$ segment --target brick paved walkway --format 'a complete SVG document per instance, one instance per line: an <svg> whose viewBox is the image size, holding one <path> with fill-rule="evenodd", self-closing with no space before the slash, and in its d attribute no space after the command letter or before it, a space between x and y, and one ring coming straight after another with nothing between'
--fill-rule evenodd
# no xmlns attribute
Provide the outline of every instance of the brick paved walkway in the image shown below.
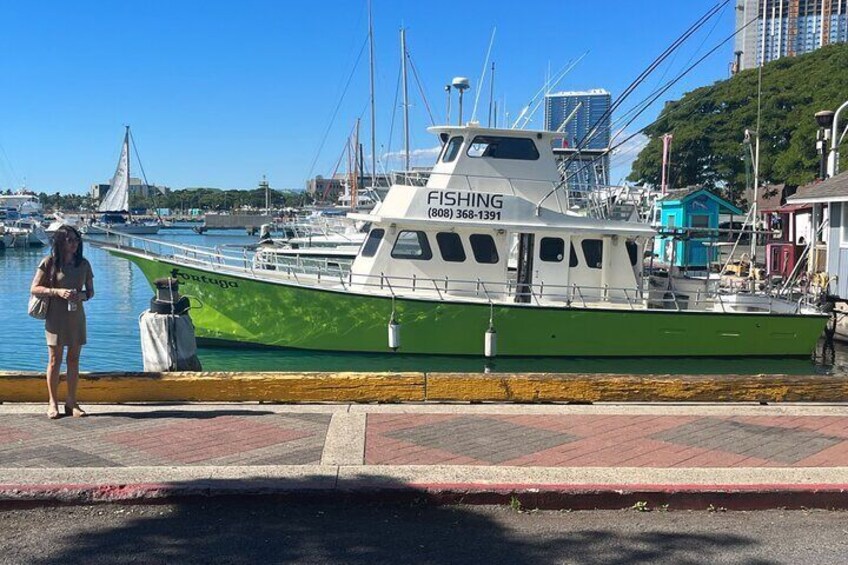
<svg viewBox="0 0 848 565"><path fill-rule="evenodd" d="M331 414L278 414L254 410L223 410L211 412L182 412L171 410L154 410L147 413L112 414L99 412L98 407L93 407L89 418L80 419L68 418L52 421L41 415L0 415L0 467L13 468L94 467L168 466L177 465L303 465L320 463Z"/></svg>
<svg viewBox="0 0 848 565"><path fill-rule="evenodd" d="M449 408L424 405L411 407L326 406L321 409L249 405L132 408L90 405L91 418L50 421L35 406L17 413L14 406L5 405L0 413L0 468L19 469L185 466L257 466L350 464L383 466L438 465L517 467L697 468L848 467L848 409L835 409L826 414L784 413L749 406L748 413L723 415L715 410L670 410L660 406L635 411L623 406L616 410L587 407L551 407L543 413L536 407L460 406Z"/></svg>
<svg viewBox="0 0 848 565"><path fill-rule="evenodd" d="M821 416L781 416L715 417L644 415L533 415L505 416L493 414L479 415L416 415L372 414L368 418L365 464L400 465L474 465L569 467L796 467L848 466L848 418Z"/></svg>

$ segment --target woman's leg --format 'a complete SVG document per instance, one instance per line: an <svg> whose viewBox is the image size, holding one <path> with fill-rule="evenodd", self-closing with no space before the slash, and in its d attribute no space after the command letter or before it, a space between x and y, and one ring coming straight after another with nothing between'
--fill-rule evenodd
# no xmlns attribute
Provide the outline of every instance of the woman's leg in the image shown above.
<svg viewBox="0 0 848 565"><path fill-rule="evenodd" d="M79 361L82 345L77 345L71 346L70 344L67 348L67 378L68 392L66 398L66 406L74 407L77 402L76 397L79 373Z"/></svg>
<svg viewBox="0 0 848 565"><path fill-rule="evenodd" d="M46 375L48 392L49 404L48 413L57 408L57 404L60 370L62 362L63 350L63 346L48 346L48 362Z"/></svg>

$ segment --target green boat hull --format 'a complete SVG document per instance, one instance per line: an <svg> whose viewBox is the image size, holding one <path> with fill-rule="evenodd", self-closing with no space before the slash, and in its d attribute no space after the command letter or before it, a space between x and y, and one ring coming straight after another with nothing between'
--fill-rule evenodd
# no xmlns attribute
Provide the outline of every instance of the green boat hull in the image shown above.
<svg viewBox="0 0 848 565"><path fill-rule="evenodd" d="M363 352L388 352L388 325L393 309L400 328L400 348L402 353L453 355L482 355L491 311L487 304L434 301L383 297L308 287L224 274L155 257L138 255L113 249L112 253L135 262L150 282L160 277L175 276L181 282L181 294L194 298L196 306L190 312L200 339L312 350ZM560 307L540 307L510 304L493 307L498 356L786 356L811 354L828 320L826 315L800 315L616 310Z"/></svg>

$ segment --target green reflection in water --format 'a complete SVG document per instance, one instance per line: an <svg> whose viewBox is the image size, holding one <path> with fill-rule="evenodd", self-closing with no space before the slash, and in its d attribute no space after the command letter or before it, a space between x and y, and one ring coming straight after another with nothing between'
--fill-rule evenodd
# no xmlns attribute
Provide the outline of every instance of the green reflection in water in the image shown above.
<svg viewBox="0 0 848 565"><path fill-rule="evenodd" d="M806 357L772 358L653 358L649 357L627 358L578 357L572 358L497 358L489 360L479 357L323 352L266 348L209 346L199 347L198 353L205 370L222 371L364 371L387 372L417 371L460 372L482 372L487 370L495 373L526 372L652 374L748 374L769 373L792 374L828 374L834 369L844 373L848 354L839 348L835 365Z"/></svg>

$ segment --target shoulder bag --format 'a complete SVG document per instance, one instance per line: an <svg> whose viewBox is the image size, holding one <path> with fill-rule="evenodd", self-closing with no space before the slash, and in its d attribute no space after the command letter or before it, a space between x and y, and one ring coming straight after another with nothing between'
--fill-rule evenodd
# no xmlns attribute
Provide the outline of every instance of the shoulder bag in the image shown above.
<svg viewBox="0 0 848 565"><path fill-rule="evenodd" d="M28 315L36 319L42 320L46 319L50 301L50 296L45 297L32 295L31 294L28 305ZM52 272L52 264L50 267L51 274L50 278L51 288L53 284L54 275Z"/></svg>
<svg viewBox="0 0 848 565"><path fill-rule="evenodd" d="M46 319L49 306L50 297L45 297L31 295L29 301L28 310L28 314L32 317L36 319L42 320Z"/></svg>

